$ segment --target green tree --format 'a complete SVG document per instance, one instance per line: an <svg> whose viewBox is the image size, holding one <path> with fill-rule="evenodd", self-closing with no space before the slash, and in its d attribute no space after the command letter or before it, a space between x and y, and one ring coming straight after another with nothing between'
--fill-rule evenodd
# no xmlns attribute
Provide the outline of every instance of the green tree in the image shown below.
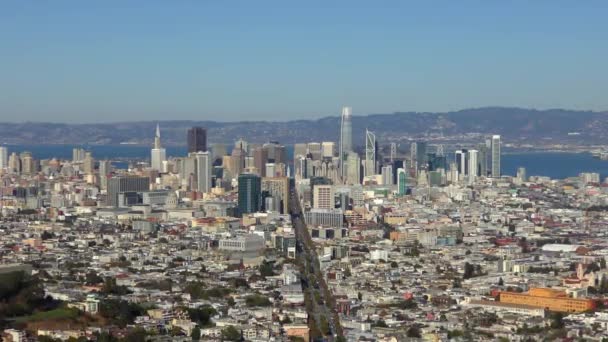
<svg viewBox="0 0 608 342"><path fill-rule="evenodd" d="M233 326L229 326L221 330L221 339L225 341L241 341L241 332L238 330Z"/></svg>
<svg viewBox="0 0 608 342"><path fill-rule="evenodd" d="M320 318L319 328L322 334L326 335L331 333L327 319L323 314Z"/></svg>
<svg viewBox="0 0 608 342"><path fill-rule="evenodd" d="M192 331L191 336L193 341L197 341L200 340L201 336L201 330L197 325Z"/></svg>
<svg viewBox="0 0 608 342"><path fill-rule="evenodd" d="M87 285L95 285L104 282L104 279L98 275L95 271L91 270L86 274L85 281Z"/></svg>
<svg viewBox="0 0 608 342"><path fill-rule="evenodd" d="M113 323L123 327L128 324L132 324L135 318L143 314L145 310L136 304L130 303L124 300L106 299L99 302L99 314Z"/></svg>
<svg viewBox="0 0 608 342"><path fill-rule="evenodd" d="M464 272L463 279L467 279L471 278L475 276L475 269L474 265L470 264L471 263L466 262L464 266Z"/></svg>
<svg viewBox="0 0 608 342"><path fill-rule="evenodd" d="M275 275L272 263L265 261L259 266L259 268L260 276L264 278Z"/></svg>
<svg viewBox="0 0 608 342"><path fill-rule="evenodd" d="M560 329L564 327L563 316L563 314L558 312L557 312L550 314L551 321L551 325L550 325L552 329Z"/></svg>
<svg viewBox="0 0 608 342"><path fill-rule="evenodd" d="M415 325L412 325L407 331L407 337L414 338L421 338L421 332L419 327Z"/></svg>
<svg viewBox="0 0 608 342"><path fill-rule="evenodd" d="M375 327L387 328L388 327L385 321L381 319L377 320L373 325Z"/></svg>
<svg viewBox="0 0 608 342"><path fill-rule="evenodd" d="M268 298L268 297L262 295L256 294L252 294L254 295L250 295L245 298L246 305L249 307L261 307L268 306L272 305L272 304Z"/></svg>
<svg viewBox="0 0 608 342"><path fill-rule="evenodd" d="M208 305L205 305L200 307L192 309L188 309L188 313L191 320L199 325L204 327L209 325L211 322L211 317L216 316L217 312L213 307Z"/></svg>

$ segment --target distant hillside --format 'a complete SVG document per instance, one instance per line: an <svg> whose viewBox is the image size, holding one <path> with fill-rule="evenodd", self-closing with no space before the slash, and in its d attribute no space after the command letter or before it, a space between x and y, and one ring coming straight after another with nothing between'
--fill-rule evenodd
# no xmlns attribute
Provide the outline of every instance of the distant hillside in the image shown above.
<svg viewBox="0 0 608 342"><path fill-rule="evenodd" d="M375 131L380 141L401 141L409 138L424 139L435 139L440 136L447 140L467 139L462 135L489 134L501 134L506 140L532 143L540 141L589 143L603 143L608 136L608 112L577 111L557 109L543 111L519 108L488 107L441 113L418 113L410 112L387 114L374 114L353 117L353 132L356 144L362 144L365 128ZM263 142L275 139L286 144L309 141L338 140L340 119L338 115L315 120L298 120L283 122L249 121L237 122L197 121L160 121L163 141L167 145L184 145L186 128L195 125L208 127L210 142L231 142L241 137L253 142ZM152 144L156 121L98 124L10 123L0 123L0 142L15 144L116 144L123 142L131 142L139 144ZM567 133L581 133L575 136Z"/></svg>

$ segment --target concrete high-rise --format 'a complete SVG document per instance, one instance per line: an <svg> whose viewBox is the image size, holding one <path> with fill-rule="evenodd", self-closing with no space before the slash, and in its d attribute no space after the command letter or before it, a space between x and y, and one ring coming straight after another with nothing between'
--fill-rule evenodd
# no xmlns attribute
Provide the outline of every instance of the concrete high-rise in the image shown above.
<svg viewBox="0 0 608 342"><path fill-rule="evenodd" d="M289 179L286 177L276 177L274 178L262 178L261 184L261 188L263 192L267 192L276 202L279 209L280 213L285 214L289 212Z"/></svg>
<svg viewBox="0 0 608 342"><path fill-rule="evenodd" d="M163 163L166 159L166 150L161 146L160 135L160 129L158 124L157 124L154 141L154 146L151 152L151 168L156 171L163 172Z"/></svg>
<svg viewBox="0 0 608 342"><path fill-rule="evenodd" d="M207 152L207 130L202 127L193 127L187 130L187 137L188 153L203 152Z"/></svg>
<svg viewBox="0 0 608 342"><path fill-rule="evenodd" d="M392 164L388 164L384 166L383 165L381 172L382 180L382 184L385 185L393 185L393 166Z"/></svg>
<svg viewBox="0 0 608 342"><path fill-rule="evenodd" d="M266 165L268 161L268 151L264 148L260 146L256 147L252 150L252 151L254 163L254 166L258 172L256 173L262 177L266 177Z"/></svg>
<svg viewBox="0 0 608 342"><path fill-rule="evenodd" d="M238 176L238 207L241 214L245 214L257 212L261 209L261 178L254 174L242 174Z"/></svg>
<svg viewBox="0 0 608 342"><path fill-rule="evenodd" d="M95 169L95 161L92 155L92 152L88 151L87 151L83 160L82 161L82 173L89 175L93 174Z"/></svg>
<svg viewBox="0 0 608 342"><path fill-rule="evenodd" d="M332 185L316 185L313 189L313 207L319 209L334 209L335 207L334 191Z"/></svg>
<svg viewBox="0 0 608 342"><path fill-rule="evenodd" d="M107 206L119 206L120 203L118 203L119 194L127 192L133 192L148 191L150 187L150 180L148 177L130 176L119 176L119 177L108 178L108 188L106 202Z"/></svg>
<svg viewBox="0 0 608 342"><path fill-rule="evenodd" d="M325 158L331 158L335 156L336 154L336 150L335 143L333 142L322 142L322 157Z"/></svg>
<svg viewBox="0 0 608 342"><path fill-rule="evenodd" d="M37 170L36 164L31 152L23 152L20 154L21 166L21 173L26 175L30 175L34 174Z"/></svg>
<svg viewBox="0 0 608 342"><path fill-rule="evenodd" d="M105 190L107 189L108 185L108 178L111 172L111 165L110 161L106 160L103 160L99 162L99 181L100 189Z"/></svg>
<svg viewBox="0 0 608 342"><path fill-rule="evenodd" d="M316 142L312 142L307 144L307 149L313 160L321 160L322 158L322 147L321 143Z"/></svg>
<svg viewBox="0 0 608 342"><path fill-rule="evenodd" d="M352 140L352 111L350 107L343 107L342 112L341 118L340 135L340 144L339 148L340 166L343 179L346 178L346 171L345 162L347 157L349 153L353 151Z"/></svg>
<svg viewBox="0 0 608 342"><path fill-rule="evenodd" d="M197 192L206 193L210 191L212 186L212 162L210 154L207 150L204 152L201 151L194 153L195 160Z"/></svg>
<svg viewBox="0 0 608 342"><path fill-rule="evenodd" d="M85 157L85 155L86 151L82 148L73 148L72 159L73 162L81 162Z"/></svg>
<svg viewBox="0 0 608 342"><path fill-rule="evenodd" d="M374 133L366 129L365 146L365 150L364 173L364 177L372 176L376 174L376 160L377 146L376 137Z"/></svg>
<svg viewBox="0 0 608 342"><path fill-rule="evenodd" d="M459 150L455 151L455 163L457 167L458 174L462 177L463 177L468 174L467 152L469 152L465 149L461 150Z"/></svg>
<svg viewBox="0 0 608 342"><path fill-rule="evenodd" d="M397 143L390 143L390 162L392 163L396 160L397 154Z"/></svg>
<svg viewBox="0 0 608 342"><path fill-rule="evenodd" d="M474 182L478 175L479 164L478 163L478 151L476 150L469 150L467 154L468 170L468 174L467 174L469 182L472 183Z"/></svg>
<svg viewBox="0 0 608 342"><path fill-rule="evenodd" d="M496 178L501 177L501 135L493 135L491 139L491 176Z"/></svg>
<svg viewBox="0 0 608 342"><path fill-rule="evenodd" d="M418 141L420 142L415 142L416 148L416 170L426 170L428 165L428 154L427 156L428 150L428 146L426 142L422 142Z"/></svg>
<svg viewBox="0 0 608 342"><path fill-rule="evenodd" d="M0 146L0 170L8 168L8 151L7 147L3 146Z"/></svg>
<svg viewBox="0 0 608 342"><path fill-rule="evenodd" d="M221 161L223 157L227 155L227 148L225 144L216 143L211 146L212 157L214 161L220 160Z"/></svg>
<svg viewBox="0 0 608 342"><path fill-rule="evenodd" d="M16 152L12 152L8 160L8 172L12 174L20 174L22 169L21 165L21 161L19 157Z"/></svg>
<svg viewBox="0 0 608 342"><path fill-rule="evenodd" d="M346 161L346 184L350 184L353 185L357 184L361 184L361 160L359 156L356 152L351 151L347 154Z"/></svg>

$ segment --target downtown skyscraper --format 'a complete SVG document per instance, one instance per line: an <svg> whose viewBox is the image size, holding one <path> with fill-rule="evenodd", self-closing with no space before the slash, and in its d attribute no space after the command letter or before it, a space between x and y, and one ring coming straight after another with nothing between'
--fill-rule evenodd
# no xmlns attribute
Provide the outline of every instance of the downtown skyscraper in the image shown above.
<svg viewBox="0 0 608 342"><path fill-rule="evenodd" d="M151 168L160 172L163 172L163 163L166 159L166 150L161 146L160 135L160 129L158 124L157 124L154 142L154 146L151 152Z"/></svg>
<svg viewBox="0 0 608 342"><path fill-rule="evenodd" d="M493 135L491 139L491 177L497 178L501 177L501 135Z"/></svg>
<svg viewBox="0 0 608 342"><path fill-rule="evenodd" d="M195 161L196 176L197 186L197 191L204 193L211 191L212 183L212 161L210 153L207 151L203 152L198 152L194 153Z"/></svg>
<svg viewBox="0 0 608 342"><path fill-rule="evenodd" d="M0 146L0 170L8 168L8 151L7 147L3 146Z"/></svg>
<svg viewBox="0 0 608 342"><path fill-rule="evenodd" d="M202 127L193 127L187 130L187 139L188 153L203 152L207 151L207 130Z"/></svg>
<svg viewBox="0 0 608 342"><path fill-rule="evenodd" d="M376 174L376 168L377 146L376 137L374 133L366 129L365 146L365 151L364 174L365 177L371 176Z"/></svg>
<svg viewBox="0 0 608 342"><path fill-rule="evenodd" d="M349 107L343 107L341 116L340 137L339 153L341 174L343 179L346 178L346 171L345 162L349 154L349 152L353 152L352 139L352 109Z"/></svg>

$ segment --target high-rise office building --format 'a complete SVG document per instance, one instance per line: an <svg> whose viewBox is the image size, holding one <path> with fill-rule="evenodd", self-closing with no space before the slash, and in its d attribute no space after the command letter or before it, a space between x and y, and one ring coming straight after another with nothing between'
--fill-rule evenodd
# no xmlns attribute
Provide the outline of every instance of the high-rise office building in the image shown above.
<svg viewBox="0 0 608 342"><path fill-rule="evenodd" d="M249 143L243 139L241 138L235 142L234 146L235 150L237 148L242 150L246 154L248 154L249 148Z"/></svg>
<svg viewBox="0 0 608 342"><path fill-rule="evenodd" d="M244 164L244 160L246 153L243 149L239 148L235 148L232 150L231 157L231 161L229 169L231 173L234 177L236 177L243 172Z"/></svg>
<svg viewBox="0 0 608 342"><path fill-rule="evenodd" d="M210 192L212 185L212 163L210 153L207 151L204 152L198 152L194 153L195 160L196 170L197 191L204 193Z"/></svg>
<svg viewBox="0 0 608 342"><path fill-rule="evenodd" d="M346 165L346 184L354 185L357 184L361 184L361 160L359 156L356 152L351 151L347 154Z"/></svg>
<svg viewBox="0 0 608 342"><path fill-rule="evenodd" d="M489 176L488 175L488 149L485 143L479 143L477 147L477 148L479 152L479 175L485 177Z"/></svg>
<svg viewBox="0 0 608 342"><path fill-rule="evenodd" d="M19 157L16 152L12 152L10 155L8 162L8 172L12 174L20 174L22 169L21 166L21 161Z"/></svg>
<svg viewBox="0 0 608 342"><path fill-rule="evenodd" d="M468 174L467 174L469 182L472 183L474 182L478 175L479 164L478 161L478 151L476 150L469 150L467 154L468 170Z"/></svg>
<svg viewBox="0 0 608 342"><path fill-rule="evenodd" d="M519 167L517 170L517 176L516 176L521 182L525 182L527 181L526 168L522 167Z"/></svg>
<svg viewBox="0 0 608 342"><path fill-rule="evenodd" d="M390 162L392 163L396 160L397 154L397 144L393 142L394 143L390 143Z"/></svg>
<svg viewBox="0 0 608 342"><path fill-rule="evenodd" d="M294 161L299 156L305 157L308 153L308 144L304 143L298 143L294 144Z"/></svg>
<svg viewBox="0 0 608 342"><path fill-rule="evenodd" d="M307 144L308 153L311 155L312 160L321 160L322 158L322 147L321 143L316 142L312 142Z"/></svg>
<svg viewBox="0 0 608 342"><path fill-rule="evenodd" d="M73 162L81 162L85 157L85 155L86 151L82 148L73 148L72 159Z"/></svg>
<svg viewBox="0 0 608 342"><path fill-rule="evenodd" d="M37 170L36 164L31 152L23 152L20 154L21 166L21 173L25 175L30 175L34 174Z"/></svg>
<svg viewBox="0 0 608 342"><path fill-rule="evenodd" d="M335 209L335 202L333 186L331 185L316 185L313 189L313 207L319 209Z"/></svg>
<svg viewBox="0 0 608 342"><path fill-rule="evenodd" d="M7 147L4 146L0 146L0 170L2 170L8 168L8 151Z"/></svg>
<svg viewBox="0 0 608 342"><path fill-rule="evenodd" d="M420 142L415 142L416 148L416 170L427 170L428 162L427 147L428 147L426 142L424 142L418 141Z"/></svg>
<svg viewBox="0 0 608 342"><path fill-rule="evenodd" d="M158 124L157 124L154 141L154 146L151 152L151 168L156 171L163 172L163 163L166 159L166 150L161 146L160 135L160 129Z"/></svg>
<svg viewBox="0 0 608 342"><path fill-rule="evenodd" d="M346 177L346 171L345 162L347 157L349 153L353 151L352 140L352 111L350 107L343 107L341 116L340 137L339 152L341 173L344 180Z"/></svg>
<svg viewBox="0 0 608 342"><path fill-rule="evenodd" d="M108 178L108 188L106 202L107 206L119 206L119 194L127 192L133 192L148 191L150 187L150 180L148 177L130 176L119 176L119 177Z"/></svg>
<svg viewBox="0 0 608 342"><path fill-rule="evenodd" d="M99 162L99 181L100 189L105 190L107 190L108 186L108 177L110 176L111 170L111 165L110 161L106 160L103 160Z"/></svg>
<svg viewBox="0 0 608 342"><path fill-rule="evenodd" d="M94 173L95 167L95 161L92 155L92 152L88 151L87 151L83 160L82 161L82 172L87 175L90 175Z"/></svg>
<svg viewBox="0 0 608 342"><path fill-rule="evenodd" d="M266 163L264 168L265 168L264 174L265 172L266 177L270 178L278 176L277 175L277 165L279 164L273 163Z"/></svg>
<svg viewBox="0 0 608 342"><path fill-rule="evenodd" d="M255 147L252 151L254 161L254 165L257 170L258 175L262 177L266 177L266 165L268 161L268 151L259 145L258 147Z"/></svg>
<svg viewBox="0 0 608 342"><path fill-rule="evenodd" d="M238 176L238 207L241 214L253 213L260 210L262 201L261 194L261 178L254 174L242 174Z"/></svg>
<svg viewBox="0 0 608 342"><path fill-rule="evenodd" d="M387 185L393 185L393 166L392 164L388 164L383 166L381 172L382 180L382 184Z"/></svg>
<svg viewBox="0 0 608 342"><path fill-rule="evenodd" d="M467 152L469 152L465 149L461 149L463 150L459 150L455 151L455 162L459 176L462 177L466 176L468 173Z"/></svg>
<svg viewBox="0 0 608 342"><path fill-rule="evenodd" d="M364 176L366 177L371 176L376 174L376 160L377 146L376 137L374 133L366 129L365 146Z"/></svg>
<svg viewBox="0 0 608 342"><path fill-rule="evenodd" d="M333 142L322 142L322 157L325 158L331 158L335 156L336 154L336 150L335 143Z"/></svg>
<svg viewBox="0 0 608 342"><path fill-rule="evenodd" d="M496 178L501 177L501 135L493 135L491 141L491 176Z"/></svg>
<svg viewBox="0 0 608 342"><path fill-rule="evenodd" d="M187 130L187 137L188 153L203 152L207 152L207 130L202 127L193 127Z"/></svg>
<svg viewBox="0 0 608 342"><path fill-rule="evenodd" d="M405 169L404 168L400 168L398 169L397 170L397 181L398 195L403 197L406 193L407 189L407 173Z"/></svg>
<svg viewBox="0 0 608 342"><path fill-rule="evenodd" d="M278 205L280 213L285 214L289 212L289 179L286 177L276 177L274 178L262 178L261 188L262 192L266 192L270 196L271 196Z"/></svg>
<svg viewBox="0 0 608 342"><path fill-rule="evenodd" d="M214 163L218 160L222 161L222 158L228 154L227 152L227 148L225 144L216 143L211 146L212 157L214 162Z"/></svg>

